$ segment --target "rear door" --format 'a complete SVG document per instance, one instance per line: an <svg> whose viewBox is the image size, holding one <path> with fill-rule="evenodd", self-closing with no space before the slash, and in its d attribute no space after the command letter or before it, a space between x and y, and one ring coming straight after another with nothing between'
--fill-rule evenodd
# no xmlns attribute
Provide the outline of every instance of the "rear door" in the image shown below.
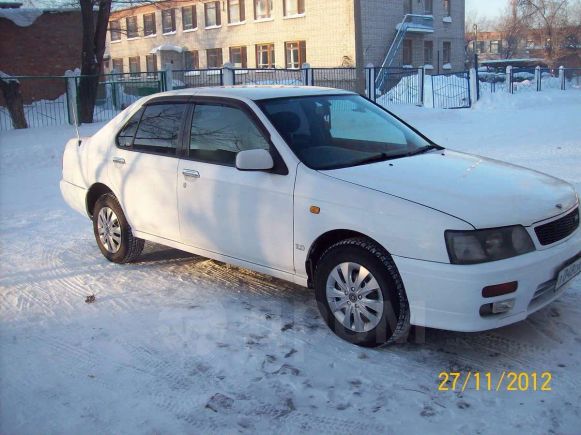
<svg viewBox="0 0 581 435"><path fill-rule="evenodd" d="M286 272L293 272L293 193L296 167L287 168L270 141L270 136L250 109L244 103L222 99L198 99L185 129L185 157L179 162L178 177L178 204L182 242L196 247ZM275 160L275 169L270 171L241 171L235 168L236 153L244 149L268 149Z"/></svg>
<svg viewBox="0 0 581 435"><path fill-rule="evenodd" d="M109 163L109 174L124 211L133 229L139 231L172 240L179 240L180 235L176 193L177 187L178 150L181 142L185 116L189 107L186 101L158 101L147 105L131 119L117 137L117 147L113 150Z"/></svg>

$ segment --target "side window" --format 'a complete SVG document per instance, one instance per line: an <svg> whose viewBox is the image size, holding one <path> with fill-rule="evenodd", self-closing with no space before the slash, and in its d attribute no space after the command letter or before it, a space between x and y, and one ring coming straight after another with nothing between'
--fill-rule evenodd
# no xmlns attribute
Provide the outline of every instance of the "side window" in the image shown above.
<svg viewBox="0 0 581 435"><path fill-rule="evenodd" d="M199 104L195 106L192 122L190 139L189 156L197 160L224 165L234 165L237 153L244 150L259 149L269 149L269 143L246 113L238 108L216 105Z"/></svg>
<svg viewBox="0 0 581 435"><path fill-rule="evenodd" d="M142 108L134 114L121 130L118 134L117 139L117 145L120 147L131 147L139 121L140 121L143 112Z"/></svg>
<svg viewBox="0 0 581 435"><path fill-rule="evenodd" d="M138 127L133 146L133 150L151 152L169 155L176 155L180 130L182 126L182 120L187 108L187 104L155 104L146 107Z"/></svg>

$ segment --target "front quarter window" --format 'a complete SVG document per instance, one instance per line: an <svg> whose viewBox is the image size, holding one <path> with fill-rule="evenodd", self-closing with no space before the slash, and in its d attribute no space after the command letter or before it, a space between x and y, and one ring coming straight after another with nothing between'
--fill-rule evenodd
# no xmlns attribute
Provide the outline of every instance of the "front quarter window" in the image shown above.
<svg viewBox="0 0 581 435"><path fill-rule="evenodd" d="M386 160L410 156L439 147L431 143L384 110L358 95L325 95L274 99L260 102L260 106L277 130L300 160L312 169L327 170L360 165Z"/></svg>

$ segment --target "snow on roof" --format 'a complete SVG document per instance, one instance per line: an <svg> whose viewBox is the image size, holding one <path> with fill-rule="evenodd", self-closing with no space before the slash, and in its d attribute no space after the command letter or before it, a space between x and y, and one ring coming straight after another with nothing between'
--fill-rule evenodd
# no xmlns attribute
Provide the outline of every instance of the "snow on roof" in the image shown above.
<svg viewBox="0 0 581 435"><path fill-rule="evenodd" d="M0 8L0 18L4 18L10 20L15 24L20 27L27 27L31 25L35 22L37 18L41 16L45 12L41 9L26 8L22 8L6 9Z"/></svg>
<svg viewBox="0 0 581 435"><path fill-rule="evenodd" d="M18 80L7 74L2 71L0 71L0 80L6 82L14 81L15 82L19 82Z"/></svg>
<svg viewBox="0 0 581 435"><path fill-rule="evenodd" d="M160 51L174 51L180 53L187 49L184 49L186 48L175 45L169 44L163 44L154 48L150 51L150 54L154 54Z"/></svg>

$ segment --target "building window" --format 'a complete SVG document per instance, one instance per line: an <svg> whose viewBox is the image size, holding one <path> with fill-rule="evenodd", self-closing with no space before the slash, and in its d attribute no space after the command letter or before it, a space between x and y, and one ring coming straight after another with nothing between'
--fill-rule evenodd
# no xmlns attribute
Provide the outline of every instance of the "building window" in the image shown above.
<svg viewBox="0 0 581 435"><path fill-rule="evenodd" d="M283 0L284 16L291 16L304 14L305 10L304 5L304 0Z"/></svg>
<svg viewBox="0 0 581 435"><path fill-rule="evenodd" d="M425 15L433 15L433 0L424 0L424 11Z"/></svg>
<svg viewBox="0 0 581 435"><path fill-rule="evenodd" d="M207 67L210 68L221 68L223 64L222 53L222 49L220 48L216 48L218 49L208 49L207 52Z"/></svg>
<svg viewBox="0 0 581 435"><path fill-rule="evenodd" d="M197 28L197 20L196 5L191 5L193 6L181 7L182 15L182 30L191 30Z"/></svg>
<svg viewBox="0 0 581 435"><path fill-rule="evenodd" d="M115 73L123 73L123 68L124 68L123 64L123 60L122 58L118 58L116 59L112 59L112 68Z"/></svg>
<svg viewBox="0 0 581 435"><path fill-rule="evenodd" d="M120 24L119 20L114 21L109 22L110 36L111 41L119 41L121 38Z"/></svg>
<svg viewBox="0 0 581 435"><path fill-rule="evenodd" d="M407 14L411 14L413 9L412 7L413 1L414 0L404 0L404 15Z"/></svg>
<svg viewBox="0 0 581 435"><path fill-rule="evenodd" d="M478 41L478 53L485 53L487 52L486 47L486 42L484 41Z"/></svg>
<svg viewBox="0 0 581 435"><path fill-rule="evenodd" d="M228 0L228 23L239 23L245 21L245 7L244 0Z"/></svg>
<svg viewBox="0 0 581 435"><path fill-rule="evenodd" d="M424 41L424 65L433 65L433 41Z"/></svg>
<svg viewBox="0 0 581 435"><path fill-rule="evenodd" d="M444 42L443 45L443 64L451 64L451 42Z"/></svg>
<svg viewBox="0 0 581 435"><path fill-rule="evenodd" d="M139 56L135 57L130 57L129 60L129 71L133 77L139 75L140 71L140 60Z"/></svg>
<svg viewBox="0 0 581 435"><path fill-rule="evenodd" d="M286 68L292 68L296 69L300 68L302 64L306 62L306 41L296 41L292 42L285 42L286 62Z"/></svg>
<svg viewBox="0 0 581 435"><path fill-rule="evenodd" d="M157 72L157 56L154 54L150 54L146 56L146 71L149 73L153 73Z"/></svg>
<svg viewBox="0 0 581 435"><path fill-rule="evenodd" d="M246 46L242 46L238 47L230 47L229 52L230 50L230 61L235 67L240 68L247 68L247 50Z"/></svg>
<svg viewBox="0 0 581 435"><path fill-rule="evenodd" d="M204 3L205 13L205 27L213 27L221 25L221 20L220 1L212 1L214 2Z"/></svg>
<svg viewBox="0 0 581 435"><path fill-rule="evenodd" d="M490 53L495 54L499 54L500 52L500 41L490 41Z"/></svg>
<svg viewBox="0 0 581 435"><path fill-rule="evenodd" d="M152 14L147 14L143 15L144 36L155 35L156 33L156 26L155 13L150 13Z"/></svg>
<svg viewBox="0 0 581 435"><path fill-rule="evenodd" d="M403 51L403 65L412 65L413 63L413 41L410 39L406 39L404 40Z"/></svg>
<svg viewBox="0 0 581 435"><path fill-rule="evenodd" d="M261 44L256 46L256 64L257 68L275 68L275 57L274 44Z"/></svg>
<svg viewBox="0 0 581 435"><path fill-rule="evenodd" d="M451 0L443 0L443 3L445 16L450 17L451 15Z"/></svg>
<svg viewBox="0 0 581 435"><path fill-rule="evenodd" d="M199 69L199 55L198 51L185 51L184 54L184 65L185 69L191 70L192 69Z"/></svg>
<svg viewBox="0 0 581 435"><path fill-rule="evenodd" d="M176 30L175 13L175 9L167 9L162 11L162 30L164 34L169 33L175 32Z"/></svg>
<svg viewBox="0 0 581 435"><path fill-rule="evenodd" d="M137 22L137 18L136 16L126 17L127 38L135 38L139 36Z"/></svg>
<svg viewBox="0 0 581 435"><path fill-rule="evenodd" d="M273 0L254 0L254 12L255 20L266 19L271 18L273 9Z"/></svg>

